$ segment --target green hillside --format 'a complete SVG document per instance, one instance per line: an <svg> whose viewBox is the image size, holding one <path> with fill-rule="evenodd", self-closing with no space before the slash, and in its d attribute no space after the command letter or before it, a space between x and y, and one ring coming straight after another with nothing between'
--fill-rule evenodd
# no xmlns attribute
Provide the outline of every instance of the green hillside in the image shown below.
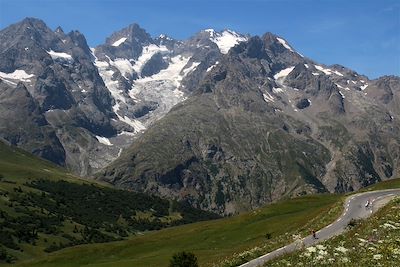
<svg viewBox="0 0 400 267"><path fill-rule="evenodd" d="M80 179L68 173L63 169L20 150L0 142L0 263L8 263L44 255L62 248L89 243L98 243L122 240L140 234L144 231L161 229L166 227L199 221L219 218L219 216L211 213L195 209L184 203L171 201L148 195L119 190L96 183Z"/></svg>
<svg viewBox="0 0 400 267"><path fill-rule="evenodd" d="M142 236L133 237L125 241L102 244L84 245L55 252L46 257L24 263L16 266L83 266L87 265L94 266L144 266L148 267L155 266L159 267L168 266L169 259L173 253L183 250L188 250L194 252L198 258L201 266L213 266L217 263L221 266L229 266L234 263L242 262L278 247L292 240L292 234L308 234L310 229L314 227L321 227L327 224L341 212L341 197L336 195L319 195L315 196L309 196L283 201L249 213L217 220L184 225L147 233Z"/></svg>

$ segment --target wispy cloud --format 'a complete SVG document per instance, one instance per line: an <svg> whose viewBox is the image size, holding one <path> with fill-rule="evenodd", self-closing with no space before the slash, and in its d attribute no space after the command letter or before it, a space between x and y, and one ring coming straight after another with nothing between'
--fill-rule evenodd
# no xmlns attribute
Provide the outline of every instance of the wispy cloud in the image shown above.
<svg viewBox="0 0 400 267"><path fill-rule="evenodd" d="M397 14L400 10L400 3L396 3L385 7L380 10L380 13L388 13L397 12Z"/></svg>
<svg viewBox="0 0 400 267"><path fill-rule="evenodd" d="M320 33L335 30L337 30L341 28L346 27L347 23L347 20L343 19L339 19L337 18L333 19L329 18L330 19L325 19L319 22L316 22L309 26L311 27L308 28L308 32L313 33Z"/></svg>
<svg viewBox="0 0 400 267"><path fill-rule="evenodd" d="M400 52L400 47L399 42L400 36L396 37L398 38L394 37L387 39L381 41L380 43L380 47L383 49L388 49Z"/></svg>

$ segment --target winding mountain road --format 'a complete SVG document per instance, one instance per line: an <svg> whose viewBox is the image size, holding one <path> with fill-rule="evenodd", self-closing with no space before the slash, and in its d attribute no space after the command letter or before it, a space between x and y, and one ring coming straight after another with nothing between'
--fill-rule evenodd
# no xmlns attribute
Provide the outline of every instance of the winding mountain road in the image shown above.
<svg viewBox="0 0 400 267"><path fill-rule="evenodd" d="M368 217L393 198L400 195L400 189L390 189L388 190L383 190L360 193L349 196L346 200L344 206L344 212L336 221L316 232L316 239L311 235L285 246L259 257L239 266L240 267L252 267L261 266L266 262L277 257L300 249L303 247L307 247L328 239L336 235L343 233L351 219L359 219ZM367 200L370 204L366 207Z"/></svg>

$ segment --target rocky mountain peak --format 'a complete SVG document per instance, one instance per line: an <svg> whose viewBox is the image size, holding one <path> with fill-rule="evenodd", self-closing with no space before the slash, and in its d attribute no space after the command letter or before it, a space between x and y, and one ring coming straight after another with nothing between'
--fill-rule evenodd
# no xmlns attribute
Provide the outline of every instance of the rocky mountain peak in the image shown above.
<svg viewBox="0 0 400 267"><path fill-rule="evenodd" d="M91 56L91 51L88 45L85 37L83 34L76 30L70 31L67 35L71 40L73 42L74 46L81 48L84 52L84 53L89 59Z"/></svg>
<svg viewBox="0 0 400 267"><path fill-rule="evenodd" d="M231 30L226 29L221 31L217 31L213 29L206 29L199 32L191 38L189 39L189 43L193 46L198 48L202 48L217 47L221 54L227 54L230 49L239 43L247 40L248 36L241 35Z"/></svg>
<svg viewBox="0 0 400 267"><path fill-rule="evenodd" d="M399 90L400 78L399 76L391 75L386 75L378 78L375 80L385 83L393 83L393 88L397 90Z"/></svg>
<svg viewBox="0 0 400 267"><path fill-rule="evenodd" d="M107 60L107 57L113 60L120 58L123 58L129 60L137 60L142 53L143 47L150 45L155 43L155 42L148 33L137 24L134 23L112 34L106 40L105 44L97 46L95 50L96 57L102 60Z"/></svg>
<svg viewBox="0 0 400 267"><path fill-rule="evenodd" d="M180 42L169 36L164 34L160 34L159 36L155 38L155 44L157 44L159 46L165 46L170 50L174 49L174 47L176 44L180 44L183 42Z"/></svg>
<svg viewBox="0 0 400 267"><path fill-rule="evenodd" d="M293 50L286 40L279 36L270 32L265 32L267 33L263 34L261 38L262 38L264 42L266 47L274 47L275 49L279 49L284 50L281 48L284 48L288 50L293 52Z"/></svg>
<svg viewBox="0 0 400 267"><path fill-rule="evenodd" d="M216 44L222 54L227 54L229 50L230 49L239 43L242 42L246 41L248 39L246 36L239 34L232 30L226 29L218 32L212 29L206 29L208 30L204 30L204 32L209 34L209 36L210 40Z"/></svg>
<svg viewBox="0 0 400 267"><path fill-rule="evenodd" d="M65 34L61 26L59 26L55 29L55 33L60 34Z"/></svg>
<svg viewBox="0 0 400 267"><path fill-rule="evenodd" d="M27 18L17 23L13 24L6 28L0 31L0 38L2 41L0 44L0 52L5 49L12 47L17 44L22 43L29 44L27 43L37 44L40 46L46 46L50 43L53 36L54 36L54 32L49 28L46 25L43 21L35 18Z"/></svg>
<svg viewBox="0 0 400 267"><path fill-rule="evenodd" d="M256 36L252 36L247 42L243 42L236 46L232 49L232 53L237 53L249 58L264 59L269 59L267 53L266 53L264 44L260 37Z"/></svg>
<svg viewBox="0 0 400 267"><path fill-rule="evenodd" d="M292 47L286 40L281 37L270 32L267 32L261 37L263 40L266 48L276 53L280 53L289 52L296 54L299 56Z"/></svg>
<svg viewBox="0 0 400 267"><path fill-rule="evenodd" d="M45 39L50 39L53 34L52 30L48 27L47 26L42 20L34 18L27 18L18 23L17 22L14 33L16 35L13 37L18 37L21 35L28 36L34 41L42 43ZM13 28L9 28L9 29L13 30Z"/></svg>
<svg viewBox="0 0 400 267"><path fill-rule="evenodd" d="M119 47L120 45L126 43L124 42L135 44L146 45L154 42L153 41L153 40L149 34L142 28L136 23L134 23L114 33L109 37L106 40L106 44L116 47Z"/></svg>
<svg viewBox="0 0 400 267"><path fill-rule="evenodd" d="M29 28L42 29L46 29L48 28L44 21L43 20L31 17L27 17L20 22L15 25L18 25L22 28Z"/></svg>
<svg viewBox="0 0 400 267"><path fill-rule="evenodd" d="M165 34L161 34L156 38L154 39L158 40L163 41L165 42L170 41L176 41L175 39Z"/></svg>
<svg viewBox="0 0 400 267"><path fill-rule="evenodd" d="M306 60L290 46L288 42L282 38L272 33L268 32L261 37L262 41L263 39L264 47L265 51L272 60L273 64L271 69L278 71L285 68L293 66L300 63L306 63Z"/></svg>

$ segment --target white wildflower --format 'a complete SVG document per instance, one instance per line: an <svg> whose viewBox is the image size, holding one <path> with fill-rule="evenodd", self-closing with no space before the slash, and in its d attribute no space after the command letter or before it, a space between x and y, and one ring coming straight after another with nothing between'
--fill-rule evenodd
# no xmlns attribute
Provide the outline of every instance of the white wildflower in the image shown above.
<svg viewBox="0 0 400 267"><path fill-rule="evenodd" d="M292 236L294 240L298 240L301 239L301 235L299 234L293 234Z"/></svg>
<svg viewBox="0 0 400 267"><path fill-rule="evenodd" d="M369 250L374 251L377 249L373 247L368 247Z"/></svg>
<svg viewBox="0 0 400 267"><path fill-rule="evenodd" d="M320 255L319 254L316 258L316 260L320 261L325 258L323 257L325 256Z"/></svg>
<svg viewBox="0 0 400 267"><path fill-rule="evenodd" d="M341 262L346 263L350 262L350 261L347 257L343 257L342 259L341 257Z"/></svg>
<svg viewBox="0 0 400 267"><path fill-rule="evenodd" d="M308 246L307 251L312 253L316 252L316 248L312 246L310 247L309 248Z"/></svg>
<svg viewBox="0 0 400 267"><path fill-rule="evenodd" d="M310 252L306 252L305 251L304 256L309 257L311 256L311 253Z"/></svg>
<svg viewBox="0 0 400 267"><path fill-rule="evenodd" d="M362 238L356 238L360 241L362 242L366 242L368 241Z"/></svg>
<svg viewBox="0 0 400 267"><path fill-rule="evenodd" d="M319 249L318 254L322 256L325 256L329 253L324 250L320 250Z"/></svg>
<svg viewBox="0 0 400 267"><path fill-rule="evenodd" d="M316 245L317 249L321 250L325 250L327 248L325 246L321 245Z"/></svg>
<svg viewBox="0 0 400 267"><path fill-rule="evenodd" d="M396 248L392 250L392 253L395 254L400 255L400 249L398 248Z"/></svg>
<svg viewBox="0 0 400 267"><path fill-rule="evenodd" d="M349 250L343 247L344 246L340 246L336 248L335 249L335 250L340 252L345 253Z"/></svg>
<svg viewBox="0 0 400 267"><path fill-rule="evenodd" d="M374 256L373 254L373 259L378 260L379 260L383 257L382 256L381 254L375 254Z"/></svg>
<svg viewBox="0 0 400 267"><path fill-rule="evenodd" d="M390 228L392 229L396 229L398 228L393 225L389 223L385 223L384 225L383 223L383 227L386 229Z"/></svg>

